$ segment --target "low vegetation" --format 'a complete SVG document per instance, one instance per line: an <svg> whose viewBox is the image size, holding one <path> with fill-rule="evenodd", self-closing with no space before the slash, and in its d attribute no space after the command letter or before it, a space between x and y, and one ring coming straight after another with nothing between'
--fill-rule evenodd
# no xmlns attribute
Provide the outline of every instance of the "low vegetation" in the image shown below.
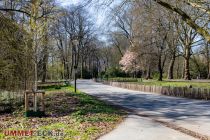
<svg viewBox="0 0 210 140"><path fill-rule="evenodd" d="M118 77L116 78L103 79L106 80L116 82L137 82L142 79L134 78L122 78Z"/></svg>
<svg viewBox="0 0 210 140"><path fill-rule="evenodd" d="M125 112L117 109L84 93L80 92L76 93L73 93L73 88L69 86L65 86L58 89L51 87L48 89L46 89L46 111L47 117L39 118L25 118L23 114L24 114L24 107L22 106L17 110L11 114L7 114L1 115L0 120L0 139L10 140L11 139L24 139L19 137L13 137L9 136L5 137L3 133L4 130L36 130L34 131L41 130L51 130L60 131L64 133L64 137L40 137L36 136L30 137L23 137L26 139L50 139L48 140L54 139L77 140L90 140L95 139L100 136L113 129L118 123L122 121Z"/></svg>
<svg viewBox="0 0 210 140"><path fill-rule="evenodd" d="M205 82L193 81L162 81L148 80L149 81L143 80L143 82L139 82L140 84L149 85L165 86L180 87L189 87L204 88L210 88L210 86L209 82Z"/></svg>
<svg viewBox="0 0 210 140"><path fill-rule="evenodd" d="M118 77L116 78L111 78L107 79L110 81L117 82L129 82L136 83L144 85L150 85L163 86L180 87L187 87L204 88L210 88L210 85L208 80L194 80L190 81L182 80L165 80L161 81L155 80L148 80L141 78L122 78Z"/></svg>

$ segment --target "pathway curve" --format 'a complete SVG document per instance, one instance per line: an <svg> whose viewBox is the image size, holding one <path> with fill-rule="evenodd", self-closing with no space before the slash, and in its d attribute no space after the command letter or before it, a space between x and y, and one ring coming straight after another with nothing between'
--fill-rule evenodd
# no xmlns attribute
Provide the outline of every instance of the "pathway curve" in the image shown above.
<svg viewBox="0 0 210 140"><path fill-rule="evenodd" d="M90 80L78 80L78 88L86 93L97 97L103 100L108 101L113 103L136 111L141 114L149 115L159 120L166 121L199 133L205 135L210 136L210 101L204 101L189 99L170 97L161 95L157 95L153 93L147 93L136 91L129 90L110 86L99 83L94 82ZM117 136L120 131L125 140L127 140L125 135L134 135L131 133L136 133L134 139L138 140L151 139L159 137L163 140L162 136L166 137L164 139L168 140L168 136L178 140L183 139L191 139L193 138L177 131L173 130L158 123L153 122L151 119L143 118L135 115L131 115L115 130L106 136L106 135L101 139L105 140L107 136L108 140L110 135ZM129 133L131 129L133 132Z"/></svg>

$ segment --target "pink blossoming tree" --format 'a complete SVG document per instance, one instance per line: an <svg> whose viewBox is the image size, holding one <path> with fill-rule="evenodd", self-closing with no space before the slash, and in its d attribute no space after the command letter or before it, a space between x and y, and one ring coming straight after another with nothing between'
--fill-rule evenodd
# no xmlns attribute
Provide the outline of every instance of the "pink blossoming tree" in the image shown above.
<svg viewBox="0 0 210 140"><path fill-rule="evenodd" d="M138 54L134 52L128 51L126 51L126 52L122 58L121 59L119 63L121 65L121 69L126 72L131 72L131 73L135 72L140 69L139 63L138 60Z"/></svg>

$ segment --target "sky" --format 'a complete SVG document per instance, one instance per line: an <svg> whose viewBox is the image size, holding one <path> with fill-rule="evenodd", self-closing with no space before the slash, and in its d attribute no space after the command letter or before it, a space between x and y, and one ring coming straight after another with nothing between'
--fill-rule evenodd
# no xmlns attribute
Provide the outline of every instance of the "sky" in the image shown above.
<svg viewBox="0 0 210 140"><path fill-rule="evenodd" d="M58 2L59 2L64 6L73 4L74 5L78 4L81 0L58 0Z"/></svg>
<svg viewBox="0 0 210 140"><path fill-rule="evenodd" d="M93 7L88 6L90 7L86 8L88 9L88 11L95 22L96 26L100 27L104 20L106 15L105 14L104 12L97 9ZM77 5L83 1L84 0L57 0L57 2L59 2L62 6L66 7L65 6L73 5Z"/></svg>
<svg viewBox="0 0 210 140"><path fill-rule="evenodd" d="M107 40L107 36L103 34L105 33L103 32L107 32L105 31L107 26L105 26L104 22L106 21L107 13L107 11L101 8L97 8L91 5L88 5L86 8L88 11L90 15L91 20L92 20L95 25L95 27L97 31L98 36L101 41L105 41ZM60 5L65 7L71 5L77 5L81 3L82 2L84 2L84 0L57 0L58 3L60 3Z"/></svg>

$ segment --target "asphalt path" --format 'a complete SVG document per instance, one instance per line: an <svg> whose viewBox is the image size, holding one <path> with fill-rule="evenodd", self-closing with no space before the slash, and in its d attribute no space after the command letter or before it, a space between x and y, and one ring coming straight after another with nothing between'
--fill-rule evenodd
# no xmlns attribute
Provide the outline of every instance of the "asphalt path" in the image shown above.
<svg viewBox="0 0 210 140"><path fill-rule="evenodd" d="M172 97L154 94L155 93L147 93L143 92L124 89L122 88L114 87L94 82L91 80L78 80L78 88L86 93L96 97L102 100L108 101L113 103L133 110L141 114L151 116L147 118L139 116L133 115L129 115L126 120L115 129L115 130L101 138L103 140L115 138L113 140L117 139L126 140L126 136L131 137L130 139L138 140L155 139L159 138L162 140L168 140L168 138L180 140L194 139L192 137L178 131L174 130L159 123L153 121L151 118L171 123L206 136L210 136L210 101L205 101L189 99Z"/></svg>

